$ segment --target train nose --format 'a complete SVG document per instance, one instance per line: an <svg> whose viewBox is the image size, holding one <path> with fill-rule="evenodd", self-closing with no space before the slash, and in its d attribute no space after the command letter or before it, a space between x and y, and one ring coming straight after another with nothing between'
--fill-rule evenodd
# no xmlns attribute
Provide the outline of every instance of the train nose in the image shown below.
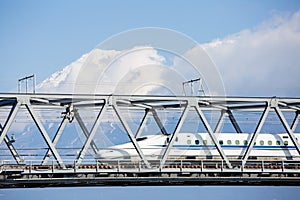
<svg viewBox="0 0 300 200"><path fill-rule="evenodd" d="M111 149L102 149L104 150L99 150L96 156L97 159L118 159L123 158L123 156L121 152L117 150Z"/></svg>

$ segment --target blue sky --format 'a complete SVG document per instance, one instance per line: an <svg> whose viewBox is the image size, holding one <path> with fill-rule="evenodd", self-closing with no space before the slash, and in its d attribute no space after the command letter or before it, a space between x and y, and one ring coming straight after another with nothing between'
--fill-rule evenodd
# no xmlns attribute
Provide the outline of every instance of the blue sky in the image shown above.
<svg viewBox="0 0 300 200"><path fill-rule="evenodd" d="M0 0L0 67L1 71L0 92L6 92L16 88L18 78L34 73L38 76L37 82L41 82L55 72L61 69L91 50L104 40L120 32L135 28L148 27L156 27L169 28L186 34L201 44L228 37L246 29L255 30L265 21L277 14L291 14L297 12L300 8L300 0L263 0L235 1L231 0L219 1L214 0L206 1L197 0L193 1L137 1L119 1L115 0L105 1L92 0L80 1L66 0L62 1L14 0ZM210 199L292 199L299 188L291 187L242 188L238 187L164 187L160 188L144 187L142 188L114 188L44 189L29 190L25 189L11 190L0 190L0 199L52 199L53 195L58 198L65 197L76 199L88 198L103 199L140 199L145 195L146 199L165 199L200 198L204 196Z"/></svg>
<svg viewBox="0 0 300 200"><path fill-rule="evenodd" d="M283 1L279 0L269 0L235 1L231 0L221 1L155 1L142 2L137 0L121 1L114 0L110 1L96 1L92 0L82 1L45 1L29 0L25 1L9 0L1 0L0 5L0 54L2 77L0 81L0 91L5 92L16 88L17 79L29 74L35 73L39 82L50 76L54 72L69 64L91 50L104 40L117 33L135 28L146 27L158 27L169 28L184 33L200 43L206 43L218 38L222 38L245 29L253 29L265 20L269 19L274 13L292 13L300 9L300 2L296 0Z"/></svg>
<svg viewBox="0 0 300 200"><path fill-rule="evenodd" d="M256 186L248 187L240 187L228 186L224 187L216 186L202 186L184 187L174 186L172 187L106 187L68 188L56 188L24 189L4 190L6 191L0 190L0 196L2 200L20 199L21 194L23 199L36 199L40 200L65 199L70 199L75 200L92 198L98 200L125 199L129 199L133 200L137 199L141 200L166 199L178 200L187 199L195 199L236 200L257 199L270 200L278 200L295 199L299 191L299 187L260 187Z"/></svg>

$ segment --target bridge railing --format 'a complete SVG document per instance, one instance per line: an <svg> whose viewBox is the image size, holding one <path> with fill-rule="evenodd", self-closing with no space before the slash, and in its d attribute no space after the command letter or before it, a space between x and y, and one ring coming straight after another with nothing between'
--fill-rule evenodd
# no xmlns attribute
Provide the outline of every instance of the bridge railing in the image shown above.
<svg viewBox="0 0 300 200"><path fill-rule="evenodd" d="M55 173L98 173L102 172L109 173L145 173L150 172L165 173L180 173L187 172L194 173L225 172L239 172L250 173L255 172L262 173L266 172L275 173L287 173L291 172L296 173L300 173L300 161L295 161L289 160L279 161L257 160L249 161L245 164L241 161L231 161L232 165L231 167L227 166L226 162L222 160L167 160L163 165L160 160L149 160L150 168L142 161L138 160L137 161L127 160L87 160L79 165L76 161L65 160L66 163L74 163L72 164L68 164L63 168L53 161L48 164L41 165L41 161L34 160L25 162L22 164L15 164L15 162L11 160L2 160L0 163L0 174L18 173L22 174Z"/></svg>

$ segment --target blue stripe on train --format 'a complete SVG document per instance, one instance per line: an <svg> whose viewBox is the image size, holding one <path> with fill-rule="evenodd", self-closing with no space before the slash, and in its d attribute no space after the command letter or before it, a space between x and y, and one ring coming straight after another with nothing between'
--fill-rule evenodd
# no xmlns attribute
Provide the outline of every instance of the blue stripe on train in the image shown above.
<svg viewBox="0 0 300 200"><path fill-rule="evenodd" d="M261 146L255 145L257 146L253 146L253 149L264 149L271 150L269 149L275 150L275 149L279 150L286 149L296 149L295 146ZM212 148L216 148L216 146L214 145L173 145L174 148L190 148L197 149ZM230 148L235 149L246 148L249 146L245 145L221 145L221 146L223 149ZM153 146L160 147L166 147L166 145L155 145Z"/></svg>

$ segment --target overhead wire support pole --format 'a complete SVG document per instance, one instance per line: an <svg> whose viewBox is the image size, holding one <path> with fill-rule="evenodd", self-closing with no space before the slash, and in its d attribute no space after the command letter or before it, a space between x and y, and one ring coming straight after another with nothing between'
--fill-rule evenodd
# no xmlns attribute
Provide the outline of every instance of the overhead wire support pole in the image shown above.
<svg viewBox="0 0 300 200"><path fill-rule="evenodd" d="M183 92L186 97L185 86L186 84L190 84L191 92L191 96L195 95L194 94L194 92L193 83L199 81L200 87L201 89L198 91L202 91L204 93L203 87L202 84L202 79L200 78L196 78L198 79L194 79L187 81L183 82L182 84L183 88Z"/></svg>
<svg viewBox="0 0 300 200"><path fill-rule="evenodd" d="M36 79L35 74L31 74L33 75L28 76L18 79L18 93L21 93L21 82L24 81L25 81L25 93L28 93L28 80L31 79L32 79L32 92L34 95L36 91L35 87L36 89Z"/></svg>

